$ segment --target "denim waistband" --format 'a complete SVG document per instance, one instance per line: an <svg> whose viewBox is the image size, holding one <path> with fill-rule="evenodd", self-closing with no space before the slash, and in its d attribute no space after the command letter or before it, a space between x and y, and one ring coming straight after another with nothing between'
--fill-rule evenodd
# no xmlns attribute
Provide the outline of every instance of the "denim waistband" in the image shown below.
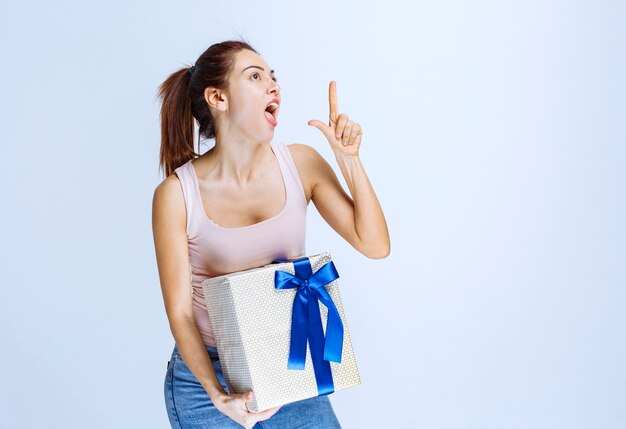
<svg viewBox="0 0 626 429"><path fill-rule="evenodd" d="M213 361L218 360L219 358L218 351L216 346L206 345L205 343L205 347L209 355ZM181 356L179 349L176 343L175 343L172 354L174 355Z"/></svg>

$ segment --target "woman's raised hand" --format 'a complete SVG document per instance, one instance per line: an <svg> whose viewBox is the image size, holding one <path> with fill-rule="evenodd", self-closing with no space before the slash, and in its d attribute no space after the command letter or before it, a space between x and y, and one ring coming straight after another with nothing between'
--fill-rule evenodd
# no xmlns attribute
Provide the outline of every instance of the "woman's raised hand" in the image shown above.
<svg viewBox="0 0 626 429"><path fill-rule="evenodd" d="M348 156L357 156L361 142L362 134L361 125L350 120L347 114L343 113L338 113L336 89L336 81L331 81L329 85L329 124L327 125L323 122L319 120L312 120L308 121L308 125L314 126L320 130L328 140L335 155Z"/></svg>
<svg viewBox="0 0 626 429"><path fill-rule="evenodd" d="M278 411L282 407L279 406L256 413L249 412L246 407L246 403L254 398L254 393L251 391L239 394L227 394L221 395L213 401L218 410L233 420L247 429L251 429L257 422L268 419Z"/></svg>

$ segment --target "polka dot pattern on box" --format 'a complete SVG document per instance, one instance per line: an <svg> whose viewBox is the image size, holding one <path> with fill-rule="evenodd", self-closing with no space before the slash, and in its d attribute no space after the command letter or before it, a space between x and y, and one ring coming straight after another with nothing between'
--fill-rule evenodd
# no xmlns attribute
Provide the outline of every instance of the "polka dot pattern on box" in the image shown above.
<svg viewBox="0 0 626 429"><path fill-rule="evenodd" d="M289 352L292 308L297 289L276 289L274 285L274 271L280 270L295 274L293 262L281 262L208 279L202 283L206 304L216 341L222 369L229 391L239 393L253 389L256 399L247 403L249 411L260 411L276 406L316 396L318 391L308 343L305 370L291 370L287 368ZM341 363L330 362L335 391L358 385L361 381L339 290L339 277L325 286L339 313L344 327L344 338ZM309 257L313 273L333 259L328 251ZM323 329L326 333L327 307L319 302Z"/></svg>

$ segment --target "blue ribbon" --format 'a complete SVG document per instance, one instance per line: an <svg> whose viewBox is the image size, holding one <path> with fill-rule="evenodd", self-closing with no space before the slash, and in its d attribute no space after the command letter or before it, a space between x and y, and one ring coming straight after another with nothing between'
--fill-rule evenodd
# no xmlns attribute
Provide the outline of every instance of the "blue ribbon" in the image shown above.
<svg viewBox="0 0 626 429"><path fill-rule="evenodd" d="M279 259L272 262L293 262L296 275L280 270L275 270L275 288L282 289L297 288L292 311L292 316L290 346L288 365L289 369L303 370L305 366L307 341L308 339L318 390L318 397L335 392L329 360L340 364L341 360L343 341L343 325L338 310L324 286L340 277L333 262L329 261L313 274L309 258L305 256L294 260ZM318 301L322 302L328 309L325 339Z"/></svg>

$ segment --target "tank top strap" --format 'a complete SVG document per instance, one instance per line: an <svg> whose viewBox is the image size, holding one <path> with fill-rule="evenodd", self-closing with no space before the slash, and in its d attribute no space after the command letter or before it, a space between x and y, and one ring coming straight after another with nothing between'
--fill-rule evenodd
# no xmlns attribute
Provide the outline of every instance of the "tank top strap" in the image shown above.
<svg viewBox="0 0 626 429"><path fill-rule="evenodd" d="M278 160L281 164L281 167L283 171L288 193L294 197L294 201L307 207L307 202L303 186L294 161L288 146L282 142L270 142L275 151Z"/></svg>
<svg viewBox="0 0 626 429"><path fill-rule="evenodd" d="M188 237L192 237L195 235L196 221L198 218L197 211L199 207L202 208L197 199L195 177L193 173L190 169L192 168L191 159L184 164L175 169L174 171L178 177L181 185L185 203L186 211L186 229Z"/></svg>

